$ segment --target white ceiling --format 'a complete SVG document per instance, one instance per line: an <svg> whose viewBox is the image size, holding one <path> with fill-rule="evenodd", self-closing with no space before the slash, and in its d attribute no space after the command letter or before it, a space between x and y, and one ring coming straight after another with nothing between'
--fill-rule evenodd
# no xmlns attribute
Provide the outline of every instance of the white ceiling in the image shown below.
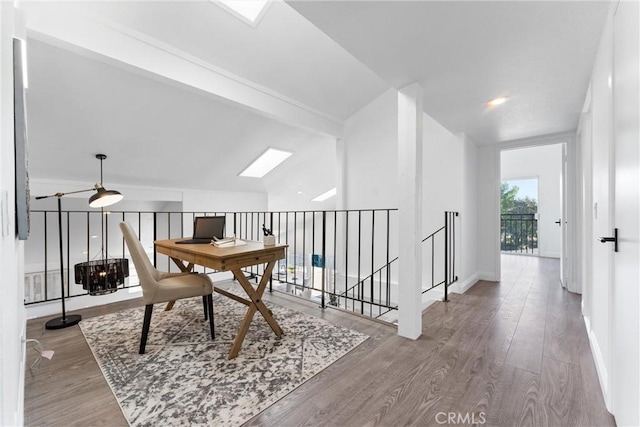
<svg viewBox="0 0 640 427"><path fill-rule="evenodd" d="M93 15L130 29L279 94L320 115L343 121L392 86L398 88L418 80L425 88L425 111L453 132L464 132L480 144L575 130L608 5L594 2L418 2L347 1L274 3L255 29L208 1L26 3L25 9L45 7ZM63 49L44 42L48 39L40 34L29 40L30 87L28 93L30 172L35 179L85 180L98 174L97 152L106 152L105 182L183 188L252 191L280 188L306 199L326 191L336 180L335 139L244 109L180 84L171 84L142 70L134 70L75 48ZM294 151L295 155L262 180L236 177L240 171L269 146ZM489 111L483 103L498 95L510 95L509 103Z"/></svg>
<svg viewBox="0 0 640 427"><path fill-rule="evenodd" d="M273 1L255 29L209 0L179 1L121 1L72 3L74 11L82 11L108 19L170 45L182 51L259 85L269 88L331 117L344 120L388 88L387 84L329 37L310 23L284 2Z"/></svg>
<svg viewBox="0 0 640 427"><path fill-rule="evenodd" d="M579 119L609 2L585 1L355 1L289 1L291 6L395 88L418 82L424 87L424 111L453 132L464 132L478 143L485 144L554 133L575 130ZM484 104L494 97L508 95L511 101L489 111Z"/></svg>
<svg viewBox="0 0 640 427"><path fill-rule="evenodd" d="M53 179L85 182L99 179L99 163L93 155L104 152L108 157L104 164L105 184L113 183L172 188L241 191L263 191L287 187L294 196L301 189L309 199L325 191L327 185L335 183L335 141L330 137L301 129L213 100L209 97L153 80L35 40L30 40L28 54L30 88L27 92L31 176L35 179ZM238 173L269 146L291 151L295 154L263 179L239 177ZM305 176L305 172L314 175L308 180L300 179L289 189L286 176Z"/></svg>

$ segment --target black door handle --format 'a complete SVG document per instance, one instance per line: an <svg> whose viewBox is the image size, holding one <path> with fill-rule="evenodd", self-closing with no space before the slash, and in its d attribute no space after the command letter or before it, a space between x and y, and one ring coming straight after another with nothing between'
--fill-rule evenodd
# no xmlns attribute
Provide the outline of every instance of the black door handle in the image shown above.
<svg viewBox="0 0 640 427"><path fill-rule="evenodd" d="M618 252L618 229L614 227L614 236L612 237L600 237L599 240L602 243L613 242L614 244L614 252Z"/></svg>
<svg viewBox="0 0 640 427"><path fill-rule="evenodd" d="M557 225L561 226L561 220L557 220L559 221L555 221L555 224L559 224Z"/></svg>

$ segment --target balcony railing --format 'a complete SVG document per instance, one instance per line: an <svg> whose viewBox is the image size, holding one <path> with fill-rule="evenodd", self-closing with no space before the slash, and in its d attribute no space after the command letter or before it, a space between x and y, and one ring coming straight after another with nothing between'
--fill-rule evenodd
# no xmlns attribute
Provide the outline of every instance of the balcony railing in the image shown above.
<svg viewBox="0 0 640 427"><path fill-rule="evenodd" d="M536 218L536 214L501 214L501 251L513 253L526 253L533 254L537 253L538 245L538 222Z"/></svg>

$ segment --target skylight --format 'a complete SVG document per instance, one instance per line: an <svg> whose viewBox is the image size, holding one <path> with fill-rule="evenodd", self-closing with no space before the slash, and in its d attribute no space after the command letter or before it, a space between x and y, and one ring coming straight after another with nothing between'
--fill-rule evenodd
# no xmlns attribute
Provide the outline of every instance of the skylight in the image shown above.
<svg viewBox="0 0 640 427"><path fill-rule="evenodd" d="M245 169L239 174L239 176L260 178L264 176L293 154L293 153L281 150L270 148L268 148L264 153L255 160Z"/></svg>
<svg viewBox="0 0 640 427"><path fill-rule="evenodd" d="M321 202L326 200L336 195L337 193L337 188L332 188L332 189L320 195L313 199L311 200L314 202Z"/></svg>
<svg viewBox="0 0 640 427"><path fill-rule="evenodd" d="M246 22L255 27L260 19L264 14L271 0L217 0L213 1L238 18Z"/></svg>

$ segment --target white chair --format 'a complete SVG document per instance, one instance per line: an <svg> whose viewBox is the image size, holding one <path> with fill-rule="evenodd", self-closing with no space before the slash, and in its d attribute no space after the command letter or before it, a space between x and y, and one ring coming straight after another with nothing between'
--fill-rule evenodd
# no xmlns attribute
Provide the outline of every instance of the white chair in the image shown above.
<svg viewBox="0 0 640 427"><path fill-rule="evenodd" d="M139 278L144 300L146 306L141 339L139 353L144 354L153 308L153 304L200 296L203 300L205 319L209 319L211 338L215 340L214 316L212 298L213 286L211 280L206 274L185 273L169 273L159 271L152 265L143 248L136 234L127 222L121 222L120 227L134 264Z"/></svg>

